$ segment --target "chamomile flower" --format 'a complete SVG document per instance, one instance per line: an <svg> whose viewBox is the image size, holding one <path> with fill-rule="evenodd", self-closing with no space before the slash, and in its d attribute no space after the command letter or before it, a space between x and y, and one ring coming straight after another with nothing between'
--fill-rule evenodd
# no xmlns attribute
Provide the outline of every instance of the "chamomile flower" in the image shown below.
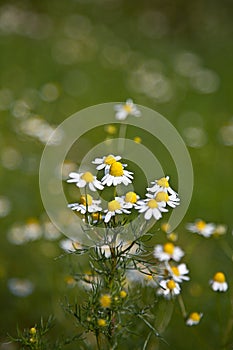
<svg viewBox="0 0 233 350"><path fill-rule="evenodd" d="M67 182L72 183L72 182L77 184L75 185L80 188L82 188L86 186L88 186L91 191L96 191L96 189L102 190L104 187L99 180L97 180L96 176L95 176L90 172L80 173L71 172L69 175L70 179L67 180Z"/></svg>
<svg viewBox="0 0 233 350"><path fill-rule="evenodd" d="M224 273L220 272L218 272L214 275L212 280L210 280L210 284L214 292L215 291L224 292L228 289L228 285L226 281L226 277L225 277Z"/></svg>
<svg viewBox="0 0 233 350"><path fill-rule="evenodd" d="M109 170L102 179L101 181L103 185L112 186L110 185L116 186L122 183L126 186L130 183L132 182L133 177L132 175L133 173L124 169L124 165L122 163L118 162L113 162L110 166Z"/></svg>
<svg viewBox="0 0 233 350"><path fill-rule="evenodd" d="M153 254L155 258L159 260L160 261L168 261L171 259L178 262L184 255L184 253L182 249L180 247L176 246L171 242L168 242L163 245L158 244L158 245L155 246Z"/></svg>
<svg viewBox="0 0 233 350"><path fill-rule="evenodd" d="M204 221L200 219L197 219L194 223L190 223L186 226L189 231L194 233L198 233L198 234L203 236L207 238L211 236L215 231L216 229L216 225L212 223L207 223Z"/></svg>
<svg viewBox="0 0 233 350"><path fill-rule="evenodd" d="M151 194L147 194L145 195L149 198L155 199L157 202L161 202L164 203L164 206L168 205L173 208L174 208L180 204L180 200L175 193L171 195L164 191L158 191L160 192L155 192L157 193L153 195Z"/></svg>
<svg viewBox="0 0 233 350"><path fill-rule="evenodd" d="M169 180L169 176L166 176L152 182L151 183L153 186L149 188L146 189L149 191L155 193L161 191L170 193L172 195L177 195L177 193L170 187Z"/></svg>
<svg viewBox="0 0 233 350"><path fill-rule="evenodd" d="M182 263L177 266L172 266L168 264L167 269L168 267L168 271L172 277L175 282L181 283L182 281L186 281L190 280L189 276L186 275L190 272L189 271L187 268L186 264Z"/></svg>
<svg viewBox="0 0 233 350"><path fill-rule="evenodd" d="M162 202L158 202L154 199L152 198L148 198L146 199L137 201L135 207L139 212L140 213L144 213L144 217L146 220L150 220L153 216L155 218L153 219L159 220L162 216L161 212L167 212L168 210L164 208L165 206L166 205Z"/></svg>
<svg viewBox="0 0 233 350"><path fill-rule="evenodd" d="M132 208L136 205L136 203L139 199L140 197L134 192L130 191L125 194L125 195L121 197L124 201L127 208L131 209Z"/></svg>
<svg viewBox="0 0 233 350"><path fill-rule="evenodd" d="M158 296L159 295L163 295L165 298L169 299L181 293L181 289L179 285L179 284L172 279L167 279L169 280L162 280L160 283L160 287L157 291Z"/></svg>
<svg viewBox="0 0 233 350"><path fill-rule="evenodd" d="M95 200L88 194L86 195L82 195L80 199L80 203L73 203L68 205L68 207L72 209L74 211L78 211L82 213L80 214L85 214L86 212L93 213L99 212L103 209L98 205L101 203L101 200Z"/></svg>
<svg viewBox="0 0 233 350"><path fill-rule="evenodd" d="M115 156L110 154L110 155L102 157L103 158L96 158L91 162L96 165L97 165L96 169L99 170L105 169L105 173L109 171L110 167L113 163L118 162L121 158L121 156Z"/></svg>
<svg viewBox="0 0 233 350"><path fill-rule="evenodd" d="M116 104L114 107L114 108L116 112L115 116L117 120L125 120L129 114L130 115L137 117L141 117L141 113L137 107L133 102L132 99L127 99L126 103L122 104Z"/></svg>
<svg viewBox="0 0 233 350"><path fill-rule="evenodd" d="M202 313L194 312L192 312L189 316L186 321L186 325L191 326L199 324L200 321L203 315Z"/></svg>
<svg viewBox="0 0 233 350"><path fill-rule="evenodd" d="M124 213L126 214L130 214L130 211L126 210L124 206L124 202L121 198L117 197L119 198L113 200L109 202L108 203L108 209L104 210L105 214L106 213L104 221L106 222L104 223L108 223L112 217L116 215L116 214L120 214Z"/></svg>

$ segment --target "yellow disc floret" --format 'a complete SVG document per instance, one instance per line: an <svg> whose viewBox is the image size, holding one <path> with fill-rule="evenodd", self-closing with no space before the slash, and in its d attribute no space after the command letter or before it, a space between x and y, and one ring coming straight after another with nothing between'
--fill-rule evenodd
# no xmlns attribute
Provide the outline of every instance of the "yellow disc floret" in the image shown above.
<svg viewBox="0 0 233 350"><path fill-rule="evenodd" d="M206 222L202 220L198 220L195 224L196 228L201 231L206 227Z"/></svg>
<svg viewBox="0 0 233 350"><path fill-rule="evenodd" d="M169 197L167 193L165 192L158 192L155 198L155 200L159 202L164 201L162 202L167 202L169 201Z"/></svg>
<svg viewBox="0 0 233 350"><path fill-rule="evenodd" d="M226 281L224 273L220 272L218 272L214 275L213 279L215 282L224 283Z"/></svg>
<svg viewBox="0 0 233 350"><path fill-rule="evenodd" d="M159 207L158 206L158 204L156 200L152 199L150 199L147 204L148 207L152 209Z"/></svg>
<svg viewBox="0 0 233 350"><path fill-rule="evenodd" d="M81 177L82 179L88 183L89 183L93 182L94 178L95 177L91 174L93 173L88 172L85 172Z"/></svg>
<svg viewBox="0 0 233 350"><path fill-rule="evenodd" d="M174 280L169 280L166 284L168 289L171 290L173 290L176 286L176 284Z"/></svg>
<svg viewBox="0 0 233 350"><path fill-rule="evenodd" d="M120 290L120 296L121 298L125 298L127 295L126 291L122 290L121 292Z"/></svg>
<svg viewBox="0 0 233 350"><path fill-rule="evenodd" d="M169 187L169 183L167 179L168 178L162 177L164 178L159 178L161 179L157 180L157 184L162 187L167 188Z"/></svg>
<svg viewBox="0 0 233 350"><path fill-rule="evenodd" d="M136 203L137 199L137 194L134 192L127 192L125 196L125 202L134 203Z"/></svg>
<svg viewBox="0 0 233 350"><path fill-rule="evenodd" d="M109 174L110 172L110 175L117 177L122 176L124 173L123 169L124 169L122 164L119 162L115 162L111 164Z"/></svg>
<svg viewBox="0 0 233 350"><path fill-rule="evenodd" d="M91 206L92 204L92 195L91 197L88 193L87 195L82 195L80 198L80 203L84 205L85 207L86 205Z"/></svg>
<svg viewBox="0 0 233 350"><path fill-rule="evenodd" d="M132 105L130 104L125 104L123 107L123 108L127 113L131 113L133 109L132 110Z"/></svg>
<svg viewBox="0 0 233 350"><path fill-rule="evenodd" d="M178 267L174 266L172 266L171 269L173 273L175 276L179 276L180 274Z"/></svg>
<svg viewBox="0 0 233 350"><path fill-rule="evenodd" d="M173 243L169 242L168 242L164 244L163 248L164 252L170 254L168 255L172 255L174 251L174 247L175 248Z"/></svg>
<svg viewBox="0 0 233 350"><path fill-rule="evenodd" d="M197 313L198 312L194 312L190 314L189 319L191 319L193 321L198 323L199 322L201 318L201 314Z"/></svg>
<svg viewBox="0 0 233 350"><path fill-rule="evenodd" d="M112 298L111 297L109 294L104 294L100 297L99 302L100 300L100 305L104 308L108 308L110 307Z"/></svg>
<svg viewBox="0 0 233 350"><path fill-rule="evenodd" d="M35 335L36 333L37 332L35 327L31 327L33 328L30 328L30 334Z"/></svg>
<svg viewBox="0 0 233 350"><path fill-rule="evenodd" d="M98 319L98 324L101 328L102 327L106 326L106 320L102 319Z"/></svg>
<svg viewBox="0 0 233 350"><path fill-rule="evenodd" d="M114 201L110 201L108 204L108 210L112 212L116 211L117 210L121 209L121 204L116 200L112 200Z"/></svg>
<svg viewBox="0 0 233 350"><path fill-rule="evenodd" d="M116 162L116 160L114 156L110 155L109 155L105 158L104 162L105 164L110 165Z"/></svg>

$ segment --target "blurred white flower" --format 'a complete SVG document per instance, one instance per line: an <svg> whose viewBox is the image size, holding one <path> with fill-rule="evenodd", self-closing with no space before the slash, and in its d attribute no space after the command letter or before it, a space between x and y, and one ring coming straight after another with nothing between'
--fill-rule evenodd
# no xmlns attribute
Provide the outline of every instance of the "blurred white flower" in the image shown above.
<svg viewBox="0 0 233 350"><path fill-rule="evenodd" d="M127 99L126 103L122 104L116 104L114 108L115 108L116 113L115 116L117 120L125 120L129 114L130 115L137 117L141 117L141 113L137 107L133 102L132 99Z"/></svg>

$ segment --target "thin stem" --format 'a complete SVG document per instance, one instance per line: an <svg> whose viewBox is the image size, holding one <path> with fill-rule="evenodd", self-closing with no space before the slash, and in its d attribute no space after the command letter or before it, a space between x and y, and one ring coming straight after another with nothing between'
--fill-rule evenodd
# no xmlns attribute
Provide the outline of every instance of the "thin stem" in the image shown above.
<svg viewBox="0 0 233 350"><path fill-rule="evenodd" d="M178 300L182 315L185 320L187 316L187 313L184 303L182 296L179 294L178 296Z"/></svg>

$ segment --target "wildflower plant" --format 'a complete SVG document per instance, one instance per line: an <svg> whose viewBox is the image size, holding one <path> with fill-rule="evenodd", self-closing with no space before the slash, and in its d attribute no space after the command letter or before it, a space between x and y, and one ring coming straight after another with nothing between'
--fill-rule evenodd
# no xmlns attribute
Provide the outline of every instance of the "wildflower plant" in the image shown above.
<svg viewBox="0 0 233 350"><path fill-rule="evenodd" d="M88 269L83 271L79 264L66 279L68 285L74 287L78 286L79 291L75 300L66 300L63 304L64 309L75 321L77 332L72 339L68 339L66 343L77 341L82 344L80 348L101 350L127 349L136 342L141 349L146 350L153 341L164 340L160 333L168 323L172 313L164 309L163 305L172 306L177 300L185 326L197 326L204 316L201 310L186 311L182 293L190 279L189 268L184 260L187 252L177 243L178 233L171 231L171 225L163 220L170 213L182 207L182 201L177 191L171 186L170 177L166 175L158 177L147 178L145 189L137 188L138 173L129 166L133 162L124 151L125 145L124 140L118 148L119 152L109 151L105 148L106 153L99 153L85 163L85 169L80 167L77 171L71 170L66 180L68 188L75 188L75 202L68 203L69 214L78 219L80 232L72 238L60 240L60 246L66 255L71 255L78 259L88 261ZM138 121L144 114L130 99L124 104L114 105L115 117L119 124L119 140L125 139L127 124L124 123L126 119L131 117ZM187 230L206 238L222 236L226 231L226 226L207 223L200 218L193 223L186 224ZM35 326L14 340L31 349L50 349L42 343L39 327ZM209 289L215 292L226 292L228 288L227 278L223 272L215 272L209 282ZM154 231L154 225L156 225L163 243L153 243L158 236ZM44 194L47 177L41 176ZM114 125L110 125L112 136L118 130ZM56 343L57 349L62 349L61 342ZM80 287L85 292L79 297ZM47 192L44 196L47 206ZM45 156L43 162L47 165Z"/></svg>

